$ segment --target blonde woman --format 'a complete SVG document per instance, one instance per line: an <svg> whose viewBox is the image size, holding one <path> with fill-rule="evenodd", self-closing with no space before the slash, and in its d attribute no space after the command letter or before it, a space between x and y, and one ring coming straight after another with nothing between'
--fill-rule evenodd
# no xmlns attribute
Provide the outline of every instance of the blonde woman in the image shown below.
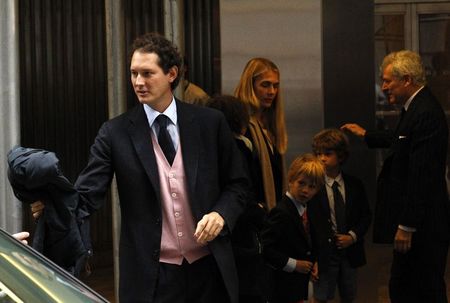
<svg viewBox="0 0 450 303"><path fill-rule="evenodd" d="M262 193L264 200L262 202L267 210L271 210L282 196L286 187L285 176L284 157L287 147L287 136L284 115L284 110L280 92L280 75L278 67L268 59L262 58L254 58L249 61L245 67L238 85L235 90L235 96L245 104L251 116L249 126L246 134L253 143L258 155L261 167L261 175L263 188L259 189Z"/></svg>

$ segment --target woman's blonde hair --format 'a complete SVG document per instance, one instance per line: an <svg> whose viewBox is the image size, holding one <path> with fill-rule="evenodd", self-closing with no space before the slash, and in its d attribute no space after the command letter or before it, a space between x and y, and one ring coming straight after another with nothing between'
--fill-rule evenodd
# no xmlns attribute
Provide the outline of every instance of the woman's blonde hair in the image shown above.
<svg viewBox="0 0 450 303"><path fill-rule="evenodd" d="M325 181L325 169L323 164L314 154L308 153L297 157L292 163L289 168L288 173L288 183L295 182L302 175L308 178L310 178L317 187L321 187Z"/></svg>
<svg viewBox="0 0 450 303"><path fill-rule="evenodd" d="M255 94L254 85L255 79L267 71L273 71L279 75L279 68L271 61L264 58L252 58L246 65L241 76L239 83L235 90L234 95L246 105L251 115L253 115L260 110L260 102ZM281 96L281 90L279 86L278 92L272 105L270 108L262 113L267 124L266 126L273 137L274 142L277 149L281 154L284 154L287 148L287 137L284 113L284 108Z"/></svg>

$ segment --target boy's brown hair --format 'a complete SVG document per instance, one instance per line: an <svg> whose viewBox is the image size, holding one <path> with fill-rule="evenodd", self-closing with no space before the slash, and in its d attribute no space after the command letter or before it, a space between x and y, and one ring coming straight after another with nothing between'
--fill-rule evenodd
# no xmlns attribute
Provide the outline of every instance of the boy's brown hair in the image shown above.
<svg viewBox="0 0 450 303"><path fill-rule="evenodd" d="M325 169L322 162L314 155L310 153L308 153L297 157L291 164L288 171L288 182L294 182L302 175L308 178L311 178L313 182L316 186L320 187L324 184L325 176Z"/></svg>
<svg viewBox="0 0 450 303"><path fill-rule="evenodd" d="M329 128L323 130L316 134L313 138L312 147L313 151L316 155L323 152L328 151L335 151L341 163L345 162L349 155L349 142L347 137L341 130L334 128Z"/></svg>

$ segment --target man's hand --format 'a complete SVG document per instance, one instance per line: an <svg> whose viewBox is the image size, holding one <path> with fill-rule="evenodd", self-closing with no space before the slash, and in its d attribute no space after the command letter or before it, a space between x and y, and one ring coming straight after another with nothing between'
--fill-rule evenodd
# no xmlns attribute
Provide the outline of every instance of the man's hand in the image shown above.
<svg viewBox="0 0 450 303"><path fill-rule="evenodd" d="M346 234L336 234L335 241L335 243L338 249L344 249L348 247L353 244L353 239L350 235Z"/></svg>
<svg viewBox="0 0 450 303"><path fill-rule="evenodd" d="M34 219L38 219L41 216L43 211L45 207L44 203L41 201L36 201L30 205L31 207L32 217L33 215Z"/></svg>
<svg viewBox="0 0 450 303"><path fill-rule="evenodd" d="M225 222L220 214L216 212L211 212L211 213L204 215L202 219L198 222L196 230L193 237L196 237L199 244L205 244L215 239L223 229Z"/></svg>
<svg viewBox="0 0 450 303"><path fill-rule="evenodd" d="M312 270L313 266L312 262L303 260L296 260L296 264L295 271L306 274L310 272Z"/></svg>
<svg viewBox="0 0 450 303"><path fill-rule="evenodd" d="M400 252L400 253L404 253L408 252L411 248L412 237L413 233L405 231L399 228L398 227L394 240L394 250Z"/></svg>
<svg viewBox="0 0 450 303"><path fill-rule="evenodd" d="M20 241L24 244L27 245L28 243L26 239L28 238L30 234L27 232L18 232L20 233L16 233L12 235L14 238Z"/></svg>
<svg viewBox="0 0 450 303"><path fill-rule="evenodd" d="M355 135L359 137L364 137L366 133L366 130L357 124L352 123L348 123L343 125L339 128L343 131L348 131Z"/></svg>

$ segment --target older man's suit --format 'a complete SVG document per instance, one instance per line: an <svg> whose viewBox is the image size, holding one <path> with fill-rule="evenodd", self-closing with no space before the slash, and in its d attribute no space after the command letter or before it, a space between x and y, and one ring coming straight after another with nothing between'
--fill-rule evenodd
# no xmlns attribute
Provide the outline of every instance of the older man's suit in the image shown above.
<svg viewBox="0 0 450 303"><path fill-rule="evenodd" d="M78 179L76 186L86 204L92 209L97 209L101 206L114 173L117 181L121 208L120 266L120 302L152 302L158 277L161 234L162 230L161 197L157 165L151 138L151 129L141 104L128 112L103 124L91 149L89 163ZM191 209L197 223L205 214L216 210L224 219L226 224L220 235L207 245L211 252L219 268L232 302L237 302L237 277L229 238L229 234L242 210L248 180L232 135L222 114L214 110L195 106L176 101L179 131Z"/></svg>
<svg viewBox="0 0 450 303"><path fill-rule="evenodd" d="M446 252L450 235L450 210L445 177L448 139L448 128L445 115L440 104L425 86L413 99L394 132L366 132L365 139L369 147L390 147L389 152L378 178L378 194L374 222L374 241L382 243L392 243L396 231L399 225L415 228L412 240L412 249L406 255L395 253L391 277L395 278L398 267L399 261L408 258L414 260L417 250L421 249L424 253L419 254L424 260L416 260L421 266L411 266L411 270L429 267L431 272L441 268L442 274L445 269ZM432 278L426 278L427 272L414 272L410 276L422 276L424 281L410 287L420 289L430 283L436 293L445 293L445 284ZM421 298L427 302L442 302L444 301L425 298ZM443 259L443 264L432 265L428 262L436 262ZM434 244L444 248L438 250ZM393 288L402 288L400 284Z"/></svg>

